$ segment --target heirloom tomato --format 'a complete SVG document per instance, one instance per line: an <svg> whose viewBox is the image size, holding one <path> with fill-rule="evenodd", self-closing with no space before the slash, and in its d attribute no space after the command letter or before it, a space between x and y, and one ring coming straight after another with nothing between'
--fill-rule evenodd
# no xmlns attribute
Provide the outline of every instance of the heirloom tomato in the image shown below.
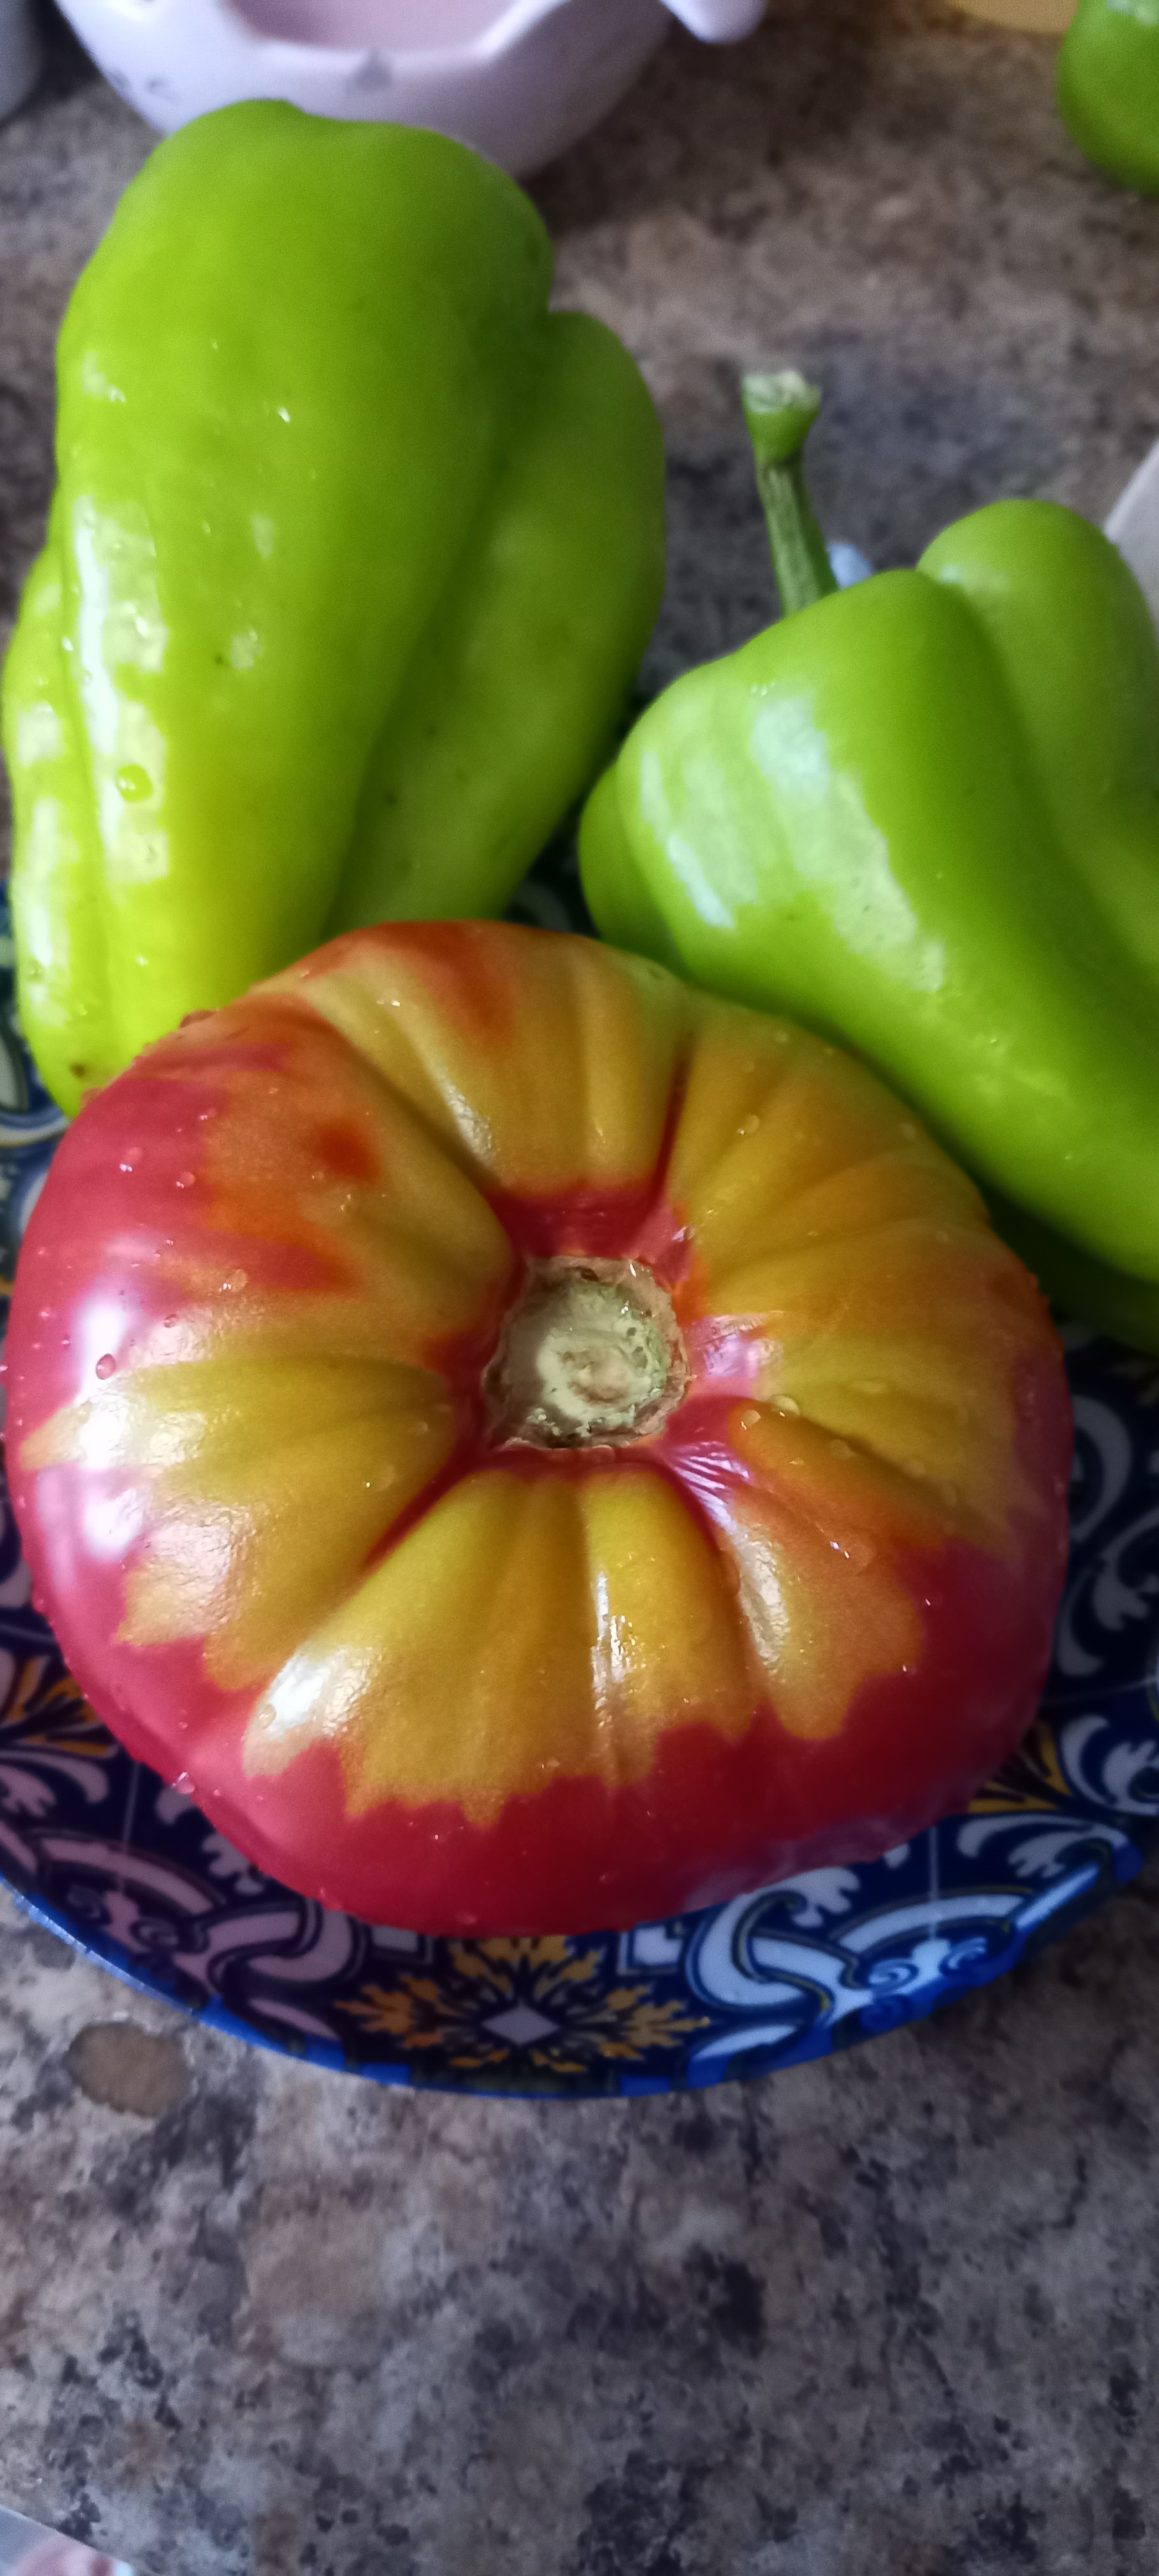
<svg viewBox="0 0 1159 2576"><path fill-rule="evenodd" d="M1070 1415L1060 1349L1033 1281L993 1234L972 1186L865 1068L797 1027L690 991L657 966L552 932L456 921L356 931L153 1047L86 1106L58 1152L22 1253L10 1340L9 1447L16 1507L34 1579L81 1685L132 1753L189 1792L246 1856L299 1889L369 1919L434 1931L574 1931L672 1915L806 1868L880 1853L965 1797L1014 1744L1036 1705L1064 1566Z"/></svg>

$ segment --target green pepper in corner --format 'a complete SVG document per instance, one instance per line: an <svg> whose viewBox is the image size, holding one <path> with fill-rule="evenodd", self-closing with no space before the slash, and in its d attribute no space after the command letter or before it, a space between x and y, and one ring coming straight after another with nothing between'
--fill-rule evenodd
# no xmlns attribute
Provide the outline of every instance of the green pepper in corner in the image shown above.
<svg viewBox="0 0 1159 2576"><path fill-rule="evenodd" d="M335 932L390 917L501 913L531 860L607 758L660 601L664 566L662 437L643 379L616 337L593 318L549 311L551 245L532 204L501 171L442 136L399 126L314 119L282 104L246 103L203 118L159 146L129 190L70 301L59 350L58 484L45 550L30 579L5 675L5 735L15 799L14 909L22 1022L46 1082L66 1111L191 1009L219 1005Z"/></svg>
<svg viewBox="0 0 1159 2576"><path fill-rule="evenodd" d="M1062 44L1057 63L1056 94L1059 111L1075 143L1090 160L1128 187L1149 194L1159 193L1159 0L1080 0Z"/></svg>
<svg viewBox="0 0 1159 2576"><path fill-rule="evenodd" d="M1045 1285L1080 1296L1086 1314L1159 1349L1159 645L1142 594L1113 546L1086 520L1056 503L1001 501L950 526L912 570L882 573L838 594L802 489L800 453L819 400L795 376L748 379L745 398L786 615L735 654L677 680L644 714L588 804L580 836L584 892L601 933L733 998L790 1012L861 1051L910 1100L998 1199Z"/></svg>

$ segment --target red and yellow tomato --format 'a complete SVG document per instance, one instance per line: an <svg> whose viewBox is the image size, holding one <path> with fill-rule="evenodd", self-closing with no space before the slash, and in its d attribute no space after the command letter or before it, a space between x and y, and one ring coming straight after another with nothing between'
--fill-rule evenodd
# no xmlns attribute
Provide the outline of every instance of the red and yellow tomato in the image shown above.
<svg viewBox="0 0 1159 2576"><path fill-rule="evenodd" d="M35 1581L80 1684L132 1753L190 1792L246 1855L295 1887L369 1919L440 1931L571 1931L667 1916L821 1863L877 1854L966 1797L1020 1735L1041 1686L1064 1565L1070 1414L1059 1347L1033 1281L994 1237L972 1186L864 1068L796 1027L706 998L651 966L575 937L455 921L357 932L152 1048L85 1108L59 1150L22 1253L9 1346L9 1456L16 1507Z"/></svg>

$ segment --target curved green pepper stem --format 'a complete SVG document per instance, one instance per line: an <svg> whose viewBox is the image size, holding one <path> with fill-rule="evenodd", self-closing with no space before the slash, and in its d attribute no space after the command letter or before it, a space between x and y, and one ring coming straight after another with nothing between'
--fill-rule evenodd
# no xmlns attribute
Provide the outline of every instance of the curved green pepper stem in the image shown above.
<svg viewBox="0 0 1159 2576"><path fill-rule="evenodd" d="M750 373L741 380L742 403L755 455L758 488L766 516L773 566L783 612L788 616L838 588L804 482L802 458L805 441L821 407L821 394L793 370L767 374Z"/></svg>

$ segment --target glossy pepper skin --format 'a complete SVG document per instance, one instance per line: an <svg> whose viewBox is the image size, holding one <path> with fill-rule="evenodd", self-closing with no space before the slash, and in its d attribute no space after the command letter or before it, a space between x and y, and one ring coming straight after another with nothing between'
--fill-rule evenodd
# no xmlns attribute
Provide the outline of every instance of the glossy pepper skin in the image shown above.
<svg viewBox="0 0 1159 2576"><path fill-rule="evenodd" d="M839 594L816 595L734 655L681 678L645 712L588 804L580 837L584 892L602 934L740 1000L785 1009L854 1046L908 1097L1027 1234L1027 1254L1065 1298L1081 1272L1083 1313L1159 1346L1159 645L1139 587L1109 541L1076 513L1047 502L1006 501L975 512L940 535L915 570L883 573ZM809 600L812 576L806 547L794 595ZM791 536L796 502L781 492Z"/></svg>
<svg viewBox="0 0 1159 2576"><path fill-rule="evenodd" d="M1090 160L1129 188L1150 194L1159 194L1159 15L1151 0L1080 0L1060 49L1056 77L1056 95L1060 113L1074 141Z"/></svg>
<svg viewBox="0 0 1159 2576"><path fill-rule="evenodd" d="M130 187L71 300L59 343L58 483L45 550L29 582L4 681L4 733L16 801L14 904L22 1021L44 1079L67 1112L191 1008L218 1005L339 929L386 917L499 913L533 857L605 759L659 602L663 578L663 443L644 382L615 335L582 314L548 314L551 247L530 201L496 168L433 132L311 118L283 104L249 103L201 119L161 145Z"/></svg>
<svg viewBox="0 0 1159 2576"><path fill-rule="evenodd" d="M157 1045L86 1106L59 1149L21 1254L8 1347L8 1463L32 1578L91 1702L138 1757L186 1789L263 1869L360 1917L440 1931L573 1931L663 1917L800 1869L879 1852L963 1799L1016 1742L1040 1690L1065 1558L1070 1412L1060 1350L1034 1283L992 1232L972 1186L863 1067L788 1023L734 1009L587 940L501 925L446 923L357 932Z"/></svg>

